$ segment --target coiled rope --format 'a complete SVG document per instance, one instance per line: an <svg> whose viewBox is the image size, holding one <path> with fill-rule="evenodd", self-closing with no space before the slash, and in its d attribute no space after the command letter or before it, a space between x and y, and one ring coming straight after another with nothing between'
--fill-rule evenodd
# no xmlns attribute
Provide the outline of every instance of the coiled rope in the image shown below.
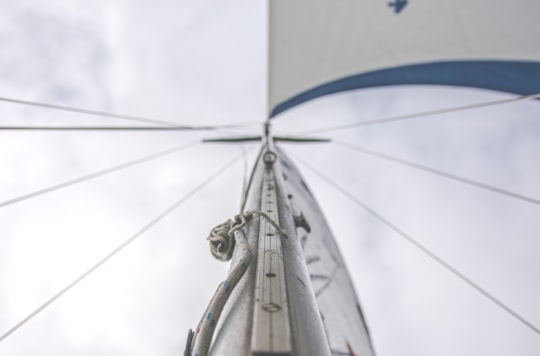
<svg viewBox="0 0 540 356"><path fill-rule="evenodd" d="M193 342L188 341L192 356L206 356L208 352L215 328L218 320L231 292L237 284L245 272L251 260L252 253L244 233L243 228L254 216L259 216L264 218L275 227L278 232L285 238L286 234L274 220L264 213L260 211L246 211L223 223L212 229L209 238L211 254L220 261L227 261L231 259L236 245L241 254L237 264L232 267L226 279L219 284L197 327L193 336ZM185 355L189 355L188 351Z"/></svg>

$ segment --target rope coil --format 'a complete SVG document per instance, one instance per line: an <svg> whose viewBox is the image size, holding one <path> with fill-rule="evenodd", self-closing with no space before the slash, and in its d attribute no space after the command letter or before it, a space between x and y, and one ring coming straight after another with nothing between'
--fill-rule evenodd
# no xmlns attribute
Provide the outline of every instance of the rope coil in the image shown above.
<svg viewBox="0 0 540 356"><path fill-rule="evenodd" d="M262 216L270 223L271 223L282 236L287 237L286 232L279 227L276 222L266 214L260 211L247 211L240 214L236 215L231 219L219 225L212 229L208 238L212 255L217 259L223 261L231 260L235 245L234 232L242 228L256 215Z"/></svg>
<svg viewBox="0 0 540 356"><path fill-rule="evenodd" d="M208 305L194 333L190 332L186 347L185 355L199 356L203 356L207 355L212 340L213 334L221 313L232 291L246 271L251 260L252 253L244 233L243 228L253 217L257 215L265 218L283 237L287 237L285 231L270 217L264 213L259 211L247 211L237 215L212 229L208 238L212 255L219 260L224 261L231 260L236 244L240 250L240 255L237 263L232 266L227 277L218 287L214 295ZM234 233L240 230L240 233Z"/></svg>

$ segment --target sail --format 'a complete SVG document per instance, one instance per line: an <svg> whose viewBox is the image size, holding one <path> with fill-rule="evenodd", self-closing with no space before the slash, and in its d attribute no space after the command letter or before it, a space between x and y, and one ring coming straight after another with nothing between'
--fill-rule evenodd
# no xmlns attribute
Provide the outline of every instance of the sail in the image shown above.
<svg viewBox="0 0 540 356"><path fill-rule="evenodd" d="M370 87L404 84L431 84L476 87L527 95L540 93L540 45L536 35L540 32L540 23L537 19L540 12L540 2L534 0L504 1L461 0L447 1L412 0L341 1L323 0L271 0L270 5L269 85L268 90L270 116L274 116L292 107L317 97L348 90Z"/></svg>
<svg viewBox="0 0 540 356"><path fill-rule="evenodd" d="M313 195L298 170L289 158L280 150L280 159L282 167L285 186L292 212L295 217L296 231L301 244L312 288L315 295L327 339L332 355L354 355L373 356L374 352L371 342L368 327L346 265L335 239Z"/></svg>

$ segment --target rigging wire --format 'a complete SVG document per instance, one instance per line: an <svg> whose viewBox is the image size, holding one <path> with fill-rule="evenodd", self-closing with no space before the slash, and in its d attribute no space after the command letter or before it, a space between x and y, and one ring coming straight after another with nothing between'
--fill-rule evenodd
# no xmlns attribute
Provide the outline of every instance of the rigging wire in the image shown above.
<svg viewBox="0 0 540 356"><path fill-rule="evenodd" d="M255 123L241 123L228 125L204 126L189 127L183 126L172 127L158 126L0 126L0 130L5 131L11 130L12 131L186 131L221 130L231 128L237 129L244 126L256 124Z"/></svg>
<svg viewBox="0 0 540 356"><path fill-rule="evenodd" d="M308 134L334 131L360 127L374 125L382 124L410 119L414 119L428 116L432 116L447 113L469 110L479 108L492 106L510 103L520 101L540 98L540 93L537 94L520 96L512 98L479 103L429 111L415 113L385 118L368 120L354 123L328 127L298 132L298 134Z"/></svg>
<svg viewBox="0 0 540 356"><path fill-rule="evenodd" d="M240 154L221 167L210 176L157 216L129 238L123 242L92 266L66 286L33 311L3 334L0 337L0 343L4 340L50 305L64 294L105 263L130 244L152 227L172 212L183 203L198 192L223 173L242 157Z"/></svg>
<svg viewBox="0 0 540 356"><path fill-rule="evenodd" d="M378 220L414 246L440 265L481 294L495 304L540 336L540 329L527 320L494 296L467 277L443 259L437 255L428 248L413 238L387 219L343 188L321 173L313 167L295 155L293 155L296 159L320 178L361 207Z"/></svg>
<svg viewBox="0 0 540 356"><path fill-rule="evenodd" d="M243 158L243 178L240 205L242 205L244 193L247 189L248 171L248 159L245 147L245 145L241 143L240 148Z"/></svg>
<svg viewBox="0 0 540 356"><path fill-rule="evenodd" d="M79 183L111 173L142 163L189 148L201 142L196 141L152 154L138 159L122 163L109 168L92 173L67 181L17 197L1 202L0 203L0 208L16 203L54 191Z"/></svg>
<svg viewBox="0 0 540 356"><path fill-rule="evenodd" d="M95 116L107 117L132 121L149 123L162 125L179 130L211 130L223 128L232 128L255 124L256 123L240 123L220 125L197 126L181 125L173 122L138 116L106 112L58 105L40 102L23 100L4 97L0 97L0 101L5 102L29 106L51 109ZM23 127L12 128L17 130L28 129ZM45 130L46 128L39 127L38 130ZM9 127L5 128L2 128L3 130L10 129ZM72 128L66 128L66 130L72 130Z"/></svg>
<svg viewBox="0 0 540 356"><path fill-rule="evenodd" d="M254 179L256 169L253 168L249 177L246 188L244 189L243 194L242 200L241 202L240 213L244 212L247 201L248 195L249 192ZM255 165L259 162L264 151L268 144L266 141L261 147L257 156L255 160Z"/></svg>
<svg viewBox="0 0 540 356"><path fill-rule="evenodd" d="M432 168L409 161L397 157L371 150L366 148L343 142L337 141L331 141L338 145L369 155L387 160L430 173L456 181L467 184L500 194L524 201L538 205L540 205L540 200L536 199L499 188L490 185L465 178L449 173Z"/></svg>

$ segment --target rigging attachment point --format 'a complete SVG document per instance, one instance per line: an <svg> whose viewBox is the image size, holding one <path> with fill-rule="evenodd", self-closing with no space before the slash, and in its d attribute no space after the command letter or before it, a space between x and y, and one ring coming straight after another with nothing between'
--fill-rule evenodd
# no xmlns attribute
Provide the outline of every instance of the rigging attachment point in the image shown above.
<svg viewBox="0 0 540 356"><path fill-rule="evenodd" d="M301 211L300 215L293 215L293 220L296 228L302 227L307 233L310 233L311 232L311 228L305 217Z"/></svg>
<svg viewBox="0 0 540 356"><path fill-rule="evenodd" d="M266 151L263 156L263 160L267 167L268 167L272 166L275 162L277 158L277 156L274 152L270 151Z"/></svg>

